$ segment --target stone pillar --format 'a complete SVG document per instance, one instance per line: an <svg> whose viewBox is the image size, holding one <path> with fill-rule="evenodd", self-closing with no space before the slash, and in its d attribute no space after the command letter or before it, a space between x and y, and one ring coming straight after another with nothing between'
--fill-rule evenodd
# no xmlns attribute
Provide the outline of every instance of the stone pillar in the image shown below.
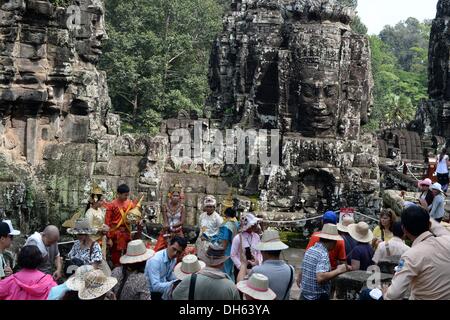
<svg viewBox="0 0 450 320"><path fill-rule="evenodd" d="M26 133L26 155L27 161L30 165L34 166L38 163L37 154L38 130L37 118L28 118L27 120Z"/></svg>

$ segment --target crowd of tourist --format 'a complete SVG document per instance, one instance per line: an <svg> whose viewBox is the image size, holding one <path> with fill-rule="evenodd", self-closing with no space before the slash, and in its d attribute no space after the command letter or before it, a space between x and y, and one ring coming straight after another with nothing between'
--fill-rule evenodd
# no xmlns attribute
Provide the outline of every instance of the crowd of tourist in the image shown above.
<svg viewBox="0 0 450 320"><path fill-rule="evenodd" d="M378 224L372 231L368 223L361 221L356 222L353 215L340 216L332 211L326 211L322 217L321 230L312 234L298 272L282 259L282 252L290 247L280 240L278 231L270 229L262 231L261 220L251 213L246 213L238 221L236 211L230 207L219 214L214 196L204 198L204 213L200 216L199 225L200 233L194 250L189 244L183 233L185 210L181 201L183 196L178 186L172 187L164 212L164 225L157 243L153 248L140 239L134 239L126 216L129 211L138 207L137 202L129 200L129 188L125 185L119 186L117 199L110 203L103 203L101 192L93 191L85 216L79 218L67 232L77 238L67 257L76 268L73 274L63 281L63 263L58 247L60 232L56 226L47 226L43 231L31 234L18 254L16 269L2 255L10 247L14 237L20 235L9 220L0 222L0 300L242 300L290 300L292 287L296 282L300 290L300 300L328 300L334 298L334 279L346 272L364 271L393 257L399 260L391 286L361 291L361 299L450 299L450 282L444 280L450 278L450 233L440 223L442 219L440 201L435 201L444 193L441 186L425 180L418 183L423 193L415 205L406 206L399 219L391 209L381 210ZM101 214L101 207L106 207L106 215ZM111 258L104 253L106 245Z"/></svg>

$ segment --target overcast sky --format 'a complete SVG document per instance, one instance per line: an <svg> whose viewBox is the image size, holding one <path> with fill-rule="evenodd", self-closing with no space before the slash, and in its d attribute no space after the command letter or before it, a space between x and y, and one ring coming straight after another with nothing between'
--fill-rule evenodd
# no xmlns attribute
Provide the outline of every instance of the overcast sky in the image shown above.
<svg viewBox="0 0 450 320"><path fill-rule="evenodd" d="M377 34L382 30L385 25L394 25L401 20L405 20L409 17L414 17L421 21L425 19L431 19L435 17L436 13L436 7L438 0L358 0L358 13L361 18L363 23L369 28L369 34Z"/></svg>

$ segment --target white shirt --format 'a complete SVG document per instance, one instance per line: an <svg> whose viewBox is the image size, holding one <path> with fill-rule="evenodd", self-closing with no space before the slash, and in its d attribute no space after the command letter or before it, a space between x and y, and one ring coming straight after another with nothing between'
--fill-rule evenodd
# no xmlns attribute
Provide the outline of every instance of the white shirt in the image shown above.
<svg viewBox="0 0 450 320"><path fill-rule="evenodd" d="M402 239L401 239L397 237L393 237L392 239L388 241L389 246L390 256L402 256L410 247L405 244ZM376 250L372 259L375 263L377 263L384 260L388 257L388 255L386 247L386 242L384 241L378 245L377 250Z"/></svg>
<svg viewBox="0 0 450 320"><path fill-rule="evenodd" d="M442 174L446 174L449 173L448 169L448 165L447 161L449 160L449 156L447 155L446 154L440 162L439 160L439 162L436 169L436 173ZM441 156L438 156L438 160L439 158Z"/></svg>
<svg viewBox="0 0 450 320"><path fill-rule="evenodd" d="M200 226L201 234L204 234L203 233L210 238L219 233L219 229L220 227L223 223L223 219L217 212L213 212L211 215L207 215L207 213L203 212L200 217Z"/></svg>

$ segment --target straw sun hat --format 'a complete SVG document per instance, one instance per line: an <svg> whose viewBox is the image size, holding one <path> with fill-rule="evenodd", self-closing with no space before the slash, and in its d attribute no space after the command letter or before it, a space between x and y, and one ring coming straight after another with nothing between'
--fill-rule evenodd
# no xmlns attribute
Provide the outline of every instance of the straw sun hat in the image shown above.
<svg viewBox="0 0 450 320"><path fill-rule="evenodd" d="M94 267L91 265L84 265L77 268L73 276L72 276L66 281L66 285L70 290L74 291L78 291L83 287L86 276L89 272L94 270Z"/></svg>
<svg viewBox="0 0 450 320"><path fill-rule="evenodd" d="M261 240L261 241L255 248L256 250L263 251L279 251L284 250L289 248L289 246L283 243L280 239L279 232L275 230L266 230L263 234Z"/></svg>
<svg viewBox="0 0 450 320"><path fill-rule="evenodd" d="M276 294L269 288L269 280L267 276L257 273L253 273L248 280L240 281L237 285L237 289L247 295L257 300L273 300L276 298Z"/></svg>
<svg viewBox="0 0 450 320"><path fill-rule="evenodd" d="M203 261L199 261L196 255L187 255L181 260L183 261L179 263L175 266L174 271L175 276L180 280L182 280L192 274L196 273L205 267L206 265Z"/></svg>
<svg viewBox="0 0 450 320"><path fill-rule="evenodd" d="M352 224L348 226L348 232L352 238L359 242L364 243L370 243L373 239L373 234L369 227L369 225L365 222L360 222L357 224Z"/></svg>
<svg viewBox="0 0 450 320"><path fill-rule="evenodd" d="M121 257L120 259L120 263L123 264L132 264L140 262L146 261L152 257L154 256L155 252L154 250L148 249L146 248L145 243L141 240L133 240L128 243L127 248L126 254Z"/></svg>
<svg viewBox="0 0 450 320"><path fill-rule="evenodd" d="M337 227L335 224L324 224L322 230L319 234L318 237L323 239L332 240L339 241L337 240L342 240L342 237L339 235Z"/></svg>
<svg viewBox="0 0 450 320"><path fill-rule="evenodd" d="M108 277L100 270L94 270L86 273L84 284L81 288L78 293L78 297L82 300L92 300L100 297L110 291L118 282L116 278L112 277Z"/></svg>

